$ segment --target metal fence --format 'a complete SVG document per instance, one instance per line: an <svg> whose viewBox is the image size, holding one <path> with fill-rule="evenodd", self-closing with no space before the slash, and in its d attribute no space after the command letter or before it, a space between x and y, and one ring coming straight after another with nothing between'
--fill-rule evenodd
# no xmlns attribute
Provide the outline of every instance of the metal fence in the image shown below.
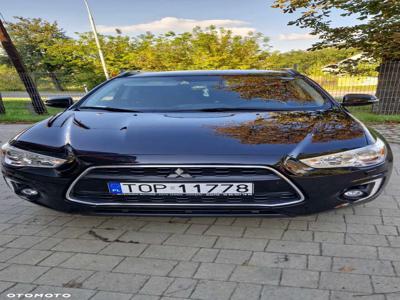
<svg viewBox="0 0 400 300"><path fill-rule="evenodd" d="M319 84L326 90L336 99L340 101L345 94L352 93L360 93L375 94L378 82L378 76L356 76L344 75L340 76L327 74L328 75L315 76L311 75L310 77Z"/></svg>
<svg viewBox="0 0 400 300"><path fill-rule="evenodd" d="M377 86L376 95L380 100L379 104L378 104L373 107L373 111L378 113L387 114L391 114L400 113L400 60L398 61L394 61L382 63L379 68L378 84Z"/></svg>
<svg viewBox="0 0 400 300"><path fill-rule="evenodd" d="M313 80L317 82L339 101L346 93L366 93L375 94L378 83L378 76L358 76L325 74L323 75L309 75ZM53 96L64 95L69 95L76 98L83 96L88 85L84 83L78 83L75 79L62 74L53 73L51 78L48 73L32 73L31 75L38 88L43 99ZM10 74L6 76L0 76L0 91L3 95L4 98L26 98L28 96L18 74Z"/></svg>
<svg viewBox="0 0 400 300"><path fill-rule="evenodd" d="M337 74L339 75L328 74L320 76L310 76L339 101L340 101L346 93L359 93L374 94L380 99L379 103L371 107L371 111L376 113L388 115L399 114L400 112L400 61L391 61L382 63L378 68L376 76L344 75Z"/></svg>
<svg viewBox="0 0 400 300"><path fill-rule="evenodd" d="M84 95L87 89L87 85L78 81L80 80L73 75L62 74L53 72L51 73L34 72L29 74L30 76L37 87L42 98L46 99L53 96L65 95L69 95L75 98L79 98ZM29 96L19 76L15 71L11 73L3 74L0 73L0 91L5 99L10 98L28 98Z"/></svg>

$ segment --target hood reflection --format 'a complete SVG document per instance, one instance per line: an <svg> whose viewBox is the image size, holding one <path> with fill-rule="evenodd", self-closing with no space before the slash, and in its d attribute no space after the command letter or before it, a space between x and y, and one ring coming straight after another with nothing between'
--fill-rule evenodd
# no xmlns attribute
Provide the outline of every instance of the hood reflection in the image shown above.
<svg viewBox="0 0 400 300"><path fill-rule="evenodd" d="M260 116L253 120L240 123L231 123L221 126L217 126L213 127L216 134L225 136L239 140L243 144L296 144L302 141L308 134L312 134L312 142L321 143L336 140L348 140L362 137L364 133L363 129L358 122L340 112L329 111L323 112L273 112Z"/></svg>

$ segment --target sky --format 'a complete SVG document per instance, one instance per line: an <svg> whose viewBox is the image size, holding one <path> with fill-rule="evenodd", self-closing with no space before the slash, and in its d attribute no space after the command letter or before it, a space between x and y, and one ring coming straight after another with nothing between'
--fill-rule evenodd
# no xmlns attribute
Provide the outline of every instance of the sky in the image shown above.
<svg viewBox="0 0 400 300"><path fill-rule="evenodd" d="M246 34L250 31L260 32L269 37L272 50L285 51L296 49L308 49L318 38L309 34L309 30L287 25L289 21L293 20L297 16L284 14L279 9L271 8L272 0L88 0L99 32L107 34L115 34L115 28L122 30L123 34L133 36L149 31L156 33L162 33L171 30L177 32L189 31L195 26L205 27L211 24L230 29L237 34ZM12 21L13 16L38 17L51 21L57 21L70 37L76 32L83 32L91 30L83 0L0 0L0 11L6 21ZM344 22L351 22L347 18Z"/></svg>

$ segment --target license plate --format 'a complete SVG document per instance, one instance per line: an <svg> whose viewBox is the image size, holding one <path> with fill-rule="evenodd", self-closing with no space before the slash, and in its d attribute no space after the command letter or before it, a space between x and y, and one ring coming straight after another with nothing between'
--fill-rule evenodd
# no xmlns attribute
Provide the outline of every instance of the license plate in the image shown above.
<svg viewBox="0 0 400 300"><path fill-rule="evenodd" d="M109 182L108 186L110 194L129 195L211 195L209 196L222 195L226 196L235 195L253 195L253 183L135 183L113 182Z"/></svg>

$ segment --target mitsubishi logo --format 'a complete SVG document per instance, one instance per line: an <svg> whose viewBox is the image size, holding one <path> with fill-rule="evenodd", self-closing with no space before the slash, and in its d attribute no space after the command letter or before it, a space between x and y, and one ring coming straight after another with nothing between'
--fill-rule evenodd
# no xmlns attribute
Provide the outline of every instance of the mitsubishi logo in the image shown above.
<svg viewBox="0 0 400 300"><path fill-rule="evenodd" d="M167 178L192 178L191 174L185 173L185 171L180 168L179 168L177 169L172 173L167 176Z"/></svg>

